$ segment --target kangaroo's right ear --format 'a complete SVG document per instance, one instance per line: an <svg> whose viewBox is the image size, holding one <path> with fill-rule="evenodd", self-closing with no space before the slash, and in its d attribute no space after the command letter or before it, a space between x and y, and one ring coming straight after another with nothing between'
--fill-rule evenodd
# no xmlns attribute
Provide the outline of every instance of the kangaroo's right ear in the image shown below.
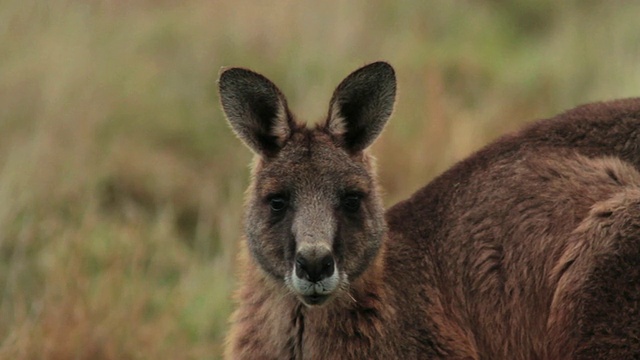
<svg viewBox="0 0 640 360"><path fill-rule="evenodd" d="M284 96L275 84L260 74L241 68L228 68L221 71L218 83L221 104L226 117L237 136L250 148L256 153L267 157L274 156L282 147L291 134L294 123Z"/></svg>

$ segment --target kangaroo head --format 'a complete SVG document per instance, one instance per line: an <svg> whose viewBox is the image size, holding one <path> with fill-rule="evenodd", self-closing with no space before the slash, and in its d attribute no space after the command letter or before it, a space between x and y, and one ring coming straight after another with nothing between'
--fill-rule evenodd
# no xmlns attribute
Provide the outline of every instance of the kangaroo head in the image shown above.
<svg viewBox="0 0 640 360"><path fill-rule="evenodd" d="M245 234L252 256L266 273L283 282L306 306L319 305L343 290L368 267L379 250L385 231L384 212L377 188L372 160L364 151L381 132L392 112L395 99L396 83L393 67L383 62L376 62L353 72L337 87L330 102L326 122L311 129L296 122L281 91L268 79L252 71L240 68L225 69L220 75L219 88L222 107L234 132L256 155L253 170L253 182L249 191L245 222Z"/></svg>

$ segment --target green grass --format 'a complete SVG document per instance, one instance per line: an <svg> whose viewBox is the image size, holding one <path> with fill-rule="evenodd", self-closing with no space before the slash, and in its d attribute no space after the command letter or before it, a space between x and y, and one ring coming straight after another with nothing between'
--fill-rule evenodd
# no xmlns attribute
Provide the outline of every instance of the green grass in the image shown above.
<svg viewBox="0 0 640 360"><path fill-rule="evenodd" d="M607 5L601 2L507 1L363 1L281 2L161 1L0 0L0 359L215 359L220 357L234 285L234 261L241 233L241 211L251 155L229 131L218 106L215 81L221 66L245 66L263 73L282 87L294 112L310 123L323 118L332 90L346 74L365 63L382 59L390 61L398 72L399 98L393 119L373 151L377 156L387 205L407 196L443 170L497 136L535 118L546 117L584 102L640 95L640 28L636 26L640 5L630 1Z"/></svg>

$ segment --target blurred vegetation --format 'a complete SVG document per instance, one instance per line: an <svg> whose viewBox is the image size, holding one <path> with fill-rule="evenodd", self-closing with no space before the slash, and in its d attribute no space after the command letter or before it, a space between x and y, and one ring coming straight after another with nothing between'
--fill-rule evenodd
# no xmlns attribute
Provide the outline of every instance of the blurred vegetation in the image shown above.
<svg viewBox="0 0 640 360"><path fill-rule="evenodd" d="M235 253L241 233L242 204L251 154L233 137L220 111L214 84L221 66L245 66L265 74L283 89L295 113L306 121L322 120L333 88L349 72L366 63L382 59L392 62L399 75L399 99L394 117L375 149L388 205L408 195L455 162L497 136L535 118L546 117L584 102L640 95L640 3L632 1L388 1L238 1L1 0L0 9L0 359L218 359L231 310Z"/></svg>

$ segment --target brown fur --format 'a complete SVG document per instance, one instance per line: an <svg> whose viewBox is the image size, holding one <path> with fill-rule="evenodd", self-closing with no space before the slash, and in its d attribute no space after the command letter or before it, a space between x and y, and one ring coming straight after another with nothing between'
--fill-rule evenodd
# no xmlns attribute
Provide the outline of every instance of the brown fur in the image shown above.
<svg viewBox="0 0 640 360"><path fill-rule="evenodd" d="M501 138L450 169L409 198L388 210L383 217L371 159L362 151L380 131L389 112L379 106L387 97L389 76L385 69L368 67L357 76L351 76L338 88L358 90L336 93L333 101L326 126L310 129L295 124L280 148L245 139L246 131L226 99L240 90L230 85L231 80L221 77L222 104L235 130L259 154L247 206L247 246L242 250L240 288L237 294L238 307L233 316L225 357L232 359L627 359L640 357L640 98L583 106ZM334 238L314 241L331 245L338 269L348 277L323 305L305 305L284 279L291 269L292 258L304 232L298 231L301 223ZM368 95L378 99L367 106L368 116L384 119L362 137L352 141L344 132L353 131L349 107L335 108L348 102L361 104ZM269 222L264 198L284 187L293 189L292 205L283 219ZM344 183L366 193L357 217L341 213L338 194ZM362 95L364 76L382 77L380 89ZM277 118L281 125L294 120Z"/></svg>

